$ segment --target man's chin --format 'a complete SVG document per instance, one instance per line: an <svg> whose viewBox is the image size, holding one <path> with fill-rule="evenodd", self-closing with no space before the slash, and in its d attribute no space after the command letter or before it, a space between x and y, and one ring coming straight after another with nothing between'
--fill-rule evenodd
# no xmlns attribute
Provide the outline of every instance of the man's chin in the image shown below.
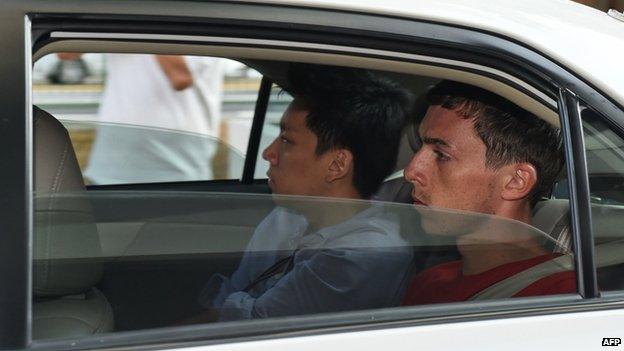
<svg viewBox="0 0 624 351"><path fill-rule="evenodd" d="M292 195L292 194L285 190L279 186L278 186L274 180L270 179L267 184L268 184L270 190L272 195L278 196L285 196Z"/></svg>
<svg viewBox="0 0 624 351"><path fill-rule="evenodd" d="M483 215L475 213L473 214L462 211L444 207L439 207L432 204L422 205L414 203L414 208L420 215L421 226L427 234L438 236L450 236L455 237L467 234L480 223L484 220Z"/></svg>
<svg viewBox="0 0 624 351"><path fill-rule="evenodd" d="M275 186L275 184L270 184L269 187L271 190L271 196L272 200L275 204L280 206L289 207L289 204L291 204L298 201L295 197L294 199L291 194L286 193L282 190Z"/></svg>
<svg viewBox="0 0 624 351"><path fill-rule="evenodd" d="M291 194L278 193L274 192L272 195L272 201L274 205L280 207L288 209L300 214L305 215L311 212L317 212L323 209L315 201Z"/></svg>

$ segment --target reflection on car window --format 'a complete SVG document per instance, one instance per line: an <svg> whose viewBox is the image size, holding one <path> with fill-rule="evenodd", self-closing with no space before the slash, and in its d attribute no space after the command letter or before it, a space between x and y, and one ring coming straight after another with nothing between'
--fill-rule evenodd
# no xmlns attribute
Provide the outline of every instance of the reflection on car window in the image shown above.
<svg viewBox="0 0 624 351"><path fill-rule="evenodd" d="M584 109L583 114L585 137L591 193L593 202L605 204L624 205L624 141L607 126L600 118L597 114L590 109Z"/></svg>
<svg viewBox="0 0 624 351"><path fill-rule="evenodd" d="M595 251L598 270L598 285L601 290L620 290L624 288L624 279L622 279L622 271L624 264L624 252L622 248L624 238L620 229L624 223L621 219L624 209L624 141L604 120L600 115L591 108L584 106L582 112L584 134L591 200L592 222L596 247Z"/></svg>
<svg viewBox="0 0 624 351"><path fill-rule="evenodd" d="M428 208L415 208L411 205L285 196L154 192L111 191L102 193L54 195L55 209L52 213L36 212L38 219L47 221L36 227L37 232L47 231L53 241L62 243L59 234L73 239L73 245L60 245L55 252L46 252L42 241L35 242L35 267L37 296L54 296L44 284L43 270L61 268L45 284L63 284L63 276L82 275L79 290L87 288L102 294L111 306L115 321L115 330L130 330L165 326L183 322L212 308L218 308L222 320L261 318L399 306L405 294L405 284L426 257L425 253L449 250L457 238L475 231L494 234L504 230L518 235L501 243L490 240L481 244L491 245L493 250L500 244L522 247L529 236L542 246L554 240L533 226L489 215ZM307 217L332 218L336 211L354 213L344 221L326 226L306 236ZM271 296L265 296L261 306L247 312L244 305L263 291L271 291ZM52 197L47 194L35 197L36 208L45 208ZM92 204L93 214L85 209L66 214L80 202ZM269 274L260 275L280 262L284 263ZM104 222L95 222L95 218L107 218ZM164 300L168 302L166 310L161 309Z"/></svg>
<svg viewBox="0 0 624 351"><path fill-rule="evenodd" d="M244 165L244 154L217 137L195 133L157 128L122 124L80 122L68 121L63 124L70 130L97 130L89 151L89 161L83 173L86 183L95 185L165 182L239 178L242 173ZM145 154L135 157L128 157L129 152L139 153L140 150L117 149L108 147L120 140L142 140L143 148L161 150L162 154L155 155ZM163 150L164 145L176 145L175 150L167 148ZM119 167L133 163L133 167ZM213 159L209 163L206 158L210 159L211 154ZM161 162L167 162L165 167Z"/></svg>

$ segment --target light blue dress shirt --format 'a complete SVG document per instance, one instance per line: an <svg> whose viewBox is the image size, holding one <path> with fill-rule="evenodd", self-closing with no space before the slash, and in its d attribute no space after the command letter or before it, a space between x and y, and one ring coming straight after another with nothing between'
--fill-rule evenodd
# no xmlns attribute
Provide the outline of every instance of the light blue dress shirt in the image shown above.
<svg viewBox="0 0 624 351"><path fill-rule="evenodd" d="M220 309L226 297L235 292L241 291L257 277L279 260L291 254L296 249L300 239L308 225L307 220L301 215L289 209L282 207L276 207L258 225L245 249L242 259L236 271L229 277L218 274L212 276L205 286L199 298L200 304L206 308Z"/></svg>
<svg viewBox="0 0 624 351"><path fill-rule="evenodd" d="M217 281L222 283L211 307L220 308L221 321L273 317L388 307L399 304L411 270L412 260L412 250L400 235L400 226L398 218L385 210L382 206L374 205L343 222L303 236L307 223L303 217L282 208L277 209L266 218L257 229L248 247L253 251L246 252L239 268L230 279L220 277L208 285L216 286ZM241 291L253 280L278 260L291 254L295 248L293 269L282 276L278 275L261 283L249 292ZM291 231L284 231L284 221L292 223ZM282 227L271 230L271 226L276 224Z"/></svg>

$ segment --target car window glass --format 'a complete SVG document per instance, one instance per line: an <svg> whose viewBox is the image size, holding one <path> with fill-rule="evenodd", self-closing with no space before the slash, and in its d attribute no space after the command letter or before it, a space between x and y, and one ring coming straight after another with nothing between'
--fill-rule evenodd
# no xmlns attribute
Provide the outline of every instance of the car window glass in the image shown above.
<svg viewBox="0 0 624 351"><path fill-rule="evenodd" d="M96 185L191 181L222 179L240 179L242 171L260 79L258 72L236 61L210 57L149 55L143 54L82 54L60 53L45 56L34 65L33 82L34 104L56 116L68 130L87 184Z"/></svg>
<svg viewBox="0 0 624 351"><path fill-rule="evenodd" d="M553 246L555 242L541 231L522 223L482 214L423 208L414 209L413 205L289 197L277 197L268 195L150 192L109 191L55 195L39 195L35 198L36 214L34 269L35 278L34 339L50 338L56 332L41 315L72 308L64 313L95 318L94 322L111 323L108 332L172 326L183 324L215 322L214 308L221 308L222 320L241 320L250 318L234 306L277 284L284 271L294 269L306 279L283 282L274 289L276 297L294 298L293 305L283 306L265 303L273 310L252 312L255 318L262 318L398 306L403 303L405 281L428 265L453 262L456 236L476 229L494 236L502 229L512 232L520 238L533 237L540 245ZM373 271L366 281L375 280L379 289L365 289L368 295L362 296L340 293L341 271L356 281L363 279L353 264ZM306 216L299 215L331 217L334 212L346 210L356 214L342 224L326 227L322 233L305 238ZM264 280L257 278L275 264L295 259L294 267L280 266ZM504 292L494 291L478 299L509 297ZM90 303L106 307L94 316L90 315ZM361 225L372 226L378 233L367 231L351 232ZM93 207L67 213L81 203ZM43 212L52 200L55 204L52 212ZM75 296L70 301L74 306L66 306L66 295ZM444 292L437 301L441 303L450 292ZM306 248L292 254L303 242ZM55 247L50 252L44 240ZM66 324L67 332L72 330L71 322Z"/></svg>
<svg viewBox="0 0 624 351"><path fill-rule="evenodd" d="M620 290L624 288L624 280L621 275L624 264L624 252L622 248L623 237L620 229L624 224L622 215L624 211L624 139L609 126L599 114L589 107L583 106L582 111L583 124L591 201L592 222L596 246L595 251L598 270L598 285L601 290Z"/></svg>
<svg viewBox="0 0 624 351"><path fill-rule="evenodd" d="M77 144L67 148L64 130L82 130L69 123L60 126L55 116L35 107L35 169L33 267L33 337L37 340L194 324L276 318L421 305L574 293L576 289L573 256L570 248L568 199L542 199L520 220L489 213L490 198L473 190L495 185L477 181L497 174L484 166L486 151L470 121L445 112L435 118L415 114L414 103L424 91L405 87L424 86L422 77L392 73L372 72L320 65L303 67L302 73L333 79L343 77L337 92L331 83L322 85L335 95L323 93L326 100L312 99L308 101L330 103L310 120L304 104L285 110L294 99L277 85L273 86L262 135L256 177L263 178L269 169L271 194L246 193L195 191L85 190L82 173L73 152ZM411 152L403 177L384 181L394 170L398 153ZM440 149L443 139L460 144L469 133L472 144L459 157L453 150ZM182 134L186 137L203 138L187 131L140 127L152 135L162 133ZM342 139L321 152L316 133L325 133L326 140ZM424 143L400 142L408 131L427 138ZM461 158L482 157L458 169ZM524 167L517 180L520 184L531 167ZM424 177L436 185L436 192L425 186ZM342 194L324 191L337 185ZM459 191L472 192L479 202ZM355 95L357 104L344 104ZM458 178L458 170L472 182ZM355 142L350 149L340 144ZM110 123L111 129L123 123Z"/></svg>

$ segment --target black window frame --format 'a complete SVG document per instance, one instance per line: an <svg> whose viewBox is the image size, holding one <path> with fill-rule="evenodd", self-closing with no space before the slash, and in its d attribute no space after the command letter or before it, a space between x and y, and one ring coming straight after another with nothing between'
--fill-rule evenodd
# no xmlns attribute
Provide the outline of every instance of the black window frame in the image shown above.
<svg viewBox="0 0 624 351"><path fill-rule="evenodd" d="M253 118L245 161L243 173L241 180L241 184L253 184L255 179L254 178L258 153L264 124L271 94L271 89L273 84L272 80L265 76L263 76L261 82Z"/></svg>
<svg viewBox="0 0 624 351"><path fill-rule="evenodd" d="M577 286L579 294L586 299L596 298L600 296L598 288L594 254L594 238L591 211L591 204L583 128L579 103L577 96L572 92L566 89L561 89L559 98L560 108L561 131L563 135L570 199L570 217L572 230L575 265L577 273Z"/></svg>
<svg viewBox="0 0 624 351"><path fill-rule="evenodd" d="M442 24L387 16L272 5L228 4L222 3L194 4L201 9L194 15L193 6L186 10L175 9L172 3L163 3L159 9L145 9L136 3L97 4L72 1L61 4L53 2L9 0L5 5L3 28L15 36L0 36L0 45L13 54L1 61L0 78L15 89L1 97L0 101L6 108L2 123L0 144L6 152L2 158L5 179L0 195L4 200L1 210L5 217L0 223L0 232L16 234L0 236L0 281L13 281L12 289L1 289L0 299L0 348L79 349L109 346L172 343L187 345L271 338L275 332L283 336L304 335L341 331L418 325L445 316L444 322L580 311L622 307L624 303L623 297L611 295L601 301L593 300L592 283L581 277L583 299L576 296L564 296L494 301L466 305L413 307L296 318L301 323L293 325L292 320L254 321L246 325L171 329L121 333L94 339L42 342L32 342L30 335L30 311L32 212L32 169L29 83L31 47L36 51L50 28L104 30L113 26L118 30L132 30L132 22L149 32L199 30L204 27L218 31L220 25L231 35L233 31L254 37L263 35L275 39L299 38L303 41L338 44L385 49L398 43L412 43L414 49L428 49L431 53L460 60L473 61L496 66L509 65L504 71L523 78L532 85L543 88L565 108L570 122L566 138L570 145L574 164L580 160L578 140L569 137L576 134L574 100L566 90L569 86L578 97L587 102L618 126L623 126L624 116L622 108L588 83L563 68L554 60L510 39L490 33ZM579 266L591 271L591 247L585 243L592 230L574 235L583 252ZM583 188L589 185L581 178L576 185L569 185L576 190L580 207L584 207ZM131 18L103 14L124 12L137 15ZM32 38L35 45L31 46L30 20L35 24ZM574 220L583 219L580 208ZM140 17L151 13L159 17ZM435 39L429 34L433 31L438 34ZM208 12L206 18L197 17ZM372 314L376 322L369 322Z"/></svg>

